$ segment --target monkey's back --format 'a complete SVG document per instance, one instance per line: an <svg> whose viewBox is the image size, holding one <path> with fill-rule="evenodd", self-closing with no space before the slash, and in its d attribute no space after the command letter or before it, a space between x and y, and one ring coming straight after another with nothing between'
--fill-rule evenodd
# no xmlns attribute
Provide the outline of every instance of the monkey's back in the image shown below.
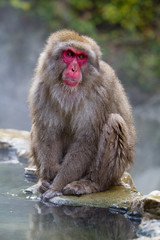
<svg viewBox="0 0 160 240"><path fill-rule="evenodd" d="M128 126L129 135L131 135L131 138L134 146L135 136L135 132L132 114L132 109L128 99L125 91L120 80L119 80L111 66L106 63L107 62L101 61L100 64L100 69L102 77L102 84L104 87L106 91L106 103L105 101L106 107L106 111L109 113L107 114L116 113L120 114L123 119L124 119Z"/></svg>

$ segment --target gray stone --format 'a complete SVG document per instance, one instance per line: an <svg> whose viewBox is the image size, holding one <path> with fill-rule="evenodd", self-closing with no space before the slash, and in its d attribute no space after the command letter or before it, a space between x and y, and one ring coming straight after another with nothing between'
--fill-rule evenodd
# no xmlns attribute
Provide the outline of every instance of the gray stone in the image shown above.
<svg viewBox="0 0 160 240"><path fill-rule="evenodd" d="M150 214L150 216L155 217L159 217L160 219L160 191L156 190L154 192L153 190L150 194L139 197L141 198L134 199L134 200L131 205L131 211L135 211L140 212L143 216Z"/></svg>
<svg viewBox="0 0 160 240"><path fill-rule="evenodd" d="M23 162L27 163L27 162L29 158L29 132L25 131L21 131L9 129L0 129L0 161L10 162L14 163L19 162Z"/></svg>

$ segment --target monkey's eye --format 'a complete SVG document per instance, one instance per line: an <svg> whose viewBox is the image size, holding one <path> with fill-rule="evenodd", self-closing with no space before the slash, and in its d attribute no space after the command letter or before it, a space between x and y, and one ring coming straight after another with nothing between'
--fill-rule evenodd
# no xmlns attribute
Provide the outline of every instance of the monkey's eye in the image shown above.
<svg viewBox="0 0 160 240"><path fill-rule="evenodd" d="M74 53L73 52L69 50L68 52L67 50L67 56L70 57L74 57Z"/></svg>
<svg viewBox="0 0 160 240"><path fill-rule="evenodd" d="M84 59L85 58L84 54L79 54L78 57L80 59Z"/></svg>

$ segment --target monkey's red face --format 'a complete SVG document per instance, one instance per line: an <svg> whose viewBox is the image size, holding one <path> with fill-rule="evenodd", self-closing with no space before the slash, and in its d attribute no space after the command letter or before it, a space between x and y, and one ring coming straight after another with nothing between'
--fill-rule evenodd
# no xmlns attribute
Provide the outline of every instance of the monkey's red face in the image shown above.
<svg viewBox="0 0 160 240"><path fill-rule="evenodd" d="M78 85L78 84L82 79L81 67L87 62L88 56L86 53L86 52L75 50L77 49L71 48L66 48L62 53L62 59L65 64L66 64L66 68L63 74L63 79L64 83L70 87L74 87Z"/></svg>

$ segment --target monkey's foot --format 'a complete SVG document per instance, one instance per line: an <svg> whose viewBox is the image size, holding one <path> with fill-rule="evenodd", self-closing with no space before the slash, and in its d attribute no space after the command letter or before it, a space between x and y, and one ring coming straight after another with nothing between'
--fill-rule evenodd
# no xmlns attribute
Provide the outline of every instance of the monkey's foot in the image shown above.
<svg viewBox="0 0 160 240"><path fill-rule="evenodd" d="M99 185L89 180L85 180L83 179L81 180L72 182L72 183L66 185L66 187L64 187L63 192L64 195L80 195L94 193L100 191Z"/></svg>
<svg viewBox="0 0 160 240"><path fill-rule="evenodd" d="M50 199L57 196L61 196L62 194L62 192L51 190L53 189L50 189L48 190L44 193L41 195L41 200L45 202L49 201L49 199Z"/></svg>

